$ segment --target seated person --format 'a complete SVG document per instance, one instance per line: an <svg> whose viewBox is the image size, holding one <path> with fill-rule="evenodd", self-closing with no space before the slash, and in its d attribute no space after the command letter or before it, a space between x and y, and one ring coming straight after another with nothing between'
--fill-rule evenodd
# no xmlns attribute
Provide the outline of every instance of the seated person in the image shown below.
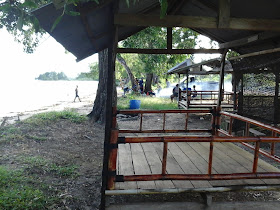
<svg viewBox="0 0 280 210"><path fill-rule="evenodd" d="M192 90L193 93L192 98L193 98L197 96L197 92L195 88L197 86L193 85L193 92Z"/></svg>
<svg viewBox="0 0 280 210"><path fill-rule="evenodd" d="M172 92L173 92L171 96L170 95L171 102L172 100L172 103L174 98L179 96L180 98L181 93L181 89L180 89L178 84L177 83L175 87L174 87Z"/></svg>

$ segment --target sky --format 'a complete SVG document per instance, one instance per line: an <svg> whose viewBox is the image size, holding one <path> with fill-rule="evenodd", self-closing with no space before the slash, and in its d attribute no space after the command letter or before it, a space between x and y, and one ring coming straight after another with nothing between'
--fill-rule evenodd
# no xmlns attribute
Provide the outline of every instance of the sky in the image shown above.
<svg viewBox="0 0 280 210"><path fill-rule="evenodd" d="M98 58L97 54L91 56L77 63L75 56L70 53L65 54L65 48L53 39L50 35L46 34L33 54L28 54L23 51L23 46L15 41L13 36L8 33L5 29L0 29L0 80L14 79L27 80L33 80L41 74L52 71L59 72L64 72L67 76L72 78L77 76L81 72L89 72L89 63L97 62Z"/></svg>
<svg viewBox="0 0 280 210"><path fill-rule="evenodd" d="M0 81L6 81L11 79L16 80L33 80L41 74L52 71L59 72L64 72L68 77L73 78L77 76L81 72L89 72L89 64L98 61L98 55L96 54L89 57L77 63L75 56L70 53L65 53L64 47L57 42L48 34L45 35L36 49L34 53L30 54L23 52L23 45L14 41L14 37L8 33L5 29L0 29ZM194 58L195 63L215 57L217 57L220 55L203 55L197 54ZM210 47L208 37L199 35L200 45L206 48ZM195 47L198 48L199 46Z"/></svg>

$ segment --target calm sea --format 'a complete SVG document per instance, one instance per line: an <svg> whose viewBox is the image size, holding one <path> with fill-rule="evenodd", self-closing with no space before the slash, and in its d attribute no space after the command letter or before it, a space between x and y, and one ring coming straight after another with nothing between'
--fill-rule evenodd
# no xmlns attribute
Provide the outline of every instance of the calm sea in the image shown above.
<svg viewBox="0 0 280 210"><path fill-rule="evenodd" d="M2 79L0 82L0 90L1 94L0 105L0 117L6 116L10 116L21 112L37 110L45 107L63 103L68 103L73 101L75 96L75 90L77 84L79 89L79 94L81 99L86 98L92 98L92 101L94 101L95 95L97 89L98 81L39 81L35 80L25 81L18 80L12 81L6 81Z"/></svg>

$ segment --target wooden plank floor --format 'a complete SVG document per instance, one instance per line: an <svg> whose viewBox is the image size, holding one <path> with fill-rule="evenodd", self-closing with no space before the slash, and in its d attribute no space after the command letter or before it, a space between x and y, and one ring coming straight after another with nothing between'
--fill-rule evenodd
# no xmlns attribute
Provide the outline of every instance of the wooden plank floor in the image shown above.
<svg viewBox="0 0 280 210"><path fill-rule="evenodd" d="M137 143L133 144L119 144L117 167L117 174L123 175L160 174L161 170L163 143ZM209 143L196 143L198 142L184 143L168 143L167 169L167 173L172 174L206 174L208 167ZM214 143L214 150L212 174L247 173L252 172L253 162L253 155L239 147L231 143ZM159 189L182 188L205 188L218 186L241 185L251 185L280 184L280 179L270 179L262 180L258 179L254 180L248 180L194 181L180 181L176 180L154 181L125 182L117 183L116 185L116 189ZM258 168L258 172L280 172L280 170L260 159L259 158Z"/></svg>

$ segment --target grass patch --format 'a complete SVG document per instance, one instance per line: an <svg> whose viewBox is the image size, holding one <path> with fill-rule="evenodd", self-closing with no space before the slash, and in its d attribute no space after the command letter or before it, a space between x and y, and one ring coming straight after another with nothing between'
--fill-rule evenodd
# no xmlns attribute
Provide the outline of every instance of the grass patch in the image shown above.
<svg viewBox="0 0 280 210"><path fill-rule="evenodd" d="M73 165L64 165L62 166L55 163L51 163L51 162L43 158L38 156L33 156L35 157L22 157L18 158L18 162L19 161L22 163L27 164L26 168L30 169L32 171L37 171L33 169L36 169L42 171L48 172L60 177L69 177L74 178L78 176L78 173L76 169L78 168L77 166Z"/></svg>
<svg viewBox="0 0 280 210"><path fill-rule="evenodd" d="M43 137L30 135L24 135L28 138L36 141L42 142L40 141L46 141L47 139L47 137Z"/></svg>
<svg viewBox="0 0 280 210"><path fill-rule="evenodd" d="M178 109L178 106L176 102L171 102L171 100L167 98L154 97L138 96L130 94L129 95L128 93L126 98L122 97L119 97L118 100L118 104L117 106L119 110L129 109L129 101L132 100L140 100L141 102L141 104L140 109L155 110L161 110Z"/></svg>
<svg viewBox="0 0 280 210"><path fill-rule="evenodd" d="M87 117L76 112L72 110L65 110L63 111L55 111L42 113L33 115L33 116L23 121L23 122L28 124L31 125L43 125L48 123L55 122L61 119L67 119L75 123L81 123L87 120L88 119Z"/></svg>
<svg viewBox="0 0 280 210"><path fill-rule="evenodd" d="M0 127L0 141L5 142L5 141L9 141L19 139L23 139L24 137L20 129L12 125L10 125L8 126Z"/></svg>
<svg viewBox="0 0 280 210"><path fill-rule="evenodd" d="M30 179L24 176L23 171L19 170L10 170L4 167L0 166L0 209L46 209L46 206L49 206L53 201L42 191L36 187L36 188L29 184L32 181Z"/></svg>

